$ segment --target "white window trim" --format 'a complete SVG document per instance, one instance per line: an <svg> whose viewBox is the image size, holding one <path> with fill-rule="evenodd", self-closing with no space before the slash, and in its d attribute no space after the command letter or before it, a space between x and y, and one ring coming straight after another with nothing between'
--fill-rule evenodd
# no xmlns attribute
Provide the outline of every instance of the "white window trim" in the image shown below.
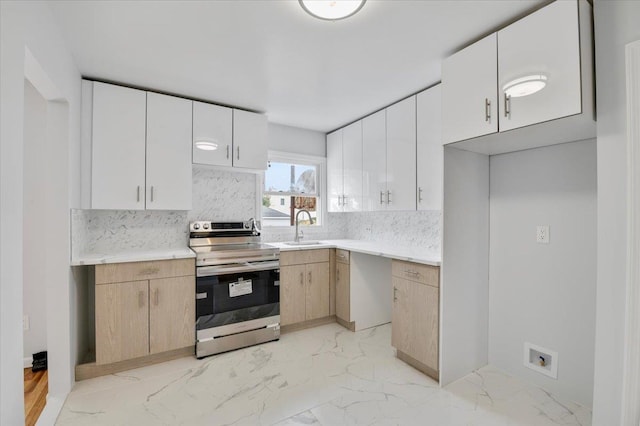
<svg viewBox="0 0 640 426"><path fill-rule="evenodd" d="M326 177L326 157L307 155L280 151L268 150L268 161L281 162L290 162L305 165L318 165L316 180L316 194L311 194L307 195L317 197L318 206L317 210L320 215L320 225L313 228L320 232L325 232L328 228L327 223L328 214L327 210ZM258 196L256 202L256 210L261 222L262 199L264 195L264 188L265 172L258 174L256 193ZM294 226L280 227L268 226L269 229L289 229ZM292 194L286 193L278 193L278 195L289 196ZM294 195L301 195L297 193Z"/></svg>

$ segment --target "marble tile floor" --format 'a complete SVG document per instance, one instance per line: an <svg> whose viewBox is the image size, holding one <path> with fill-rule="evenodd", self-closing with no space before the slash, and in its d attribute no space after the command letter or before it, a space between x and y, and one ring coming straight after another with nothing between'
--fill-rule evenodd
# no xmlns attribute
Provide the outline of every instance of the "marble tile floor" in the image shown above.
<svg viewBox="0 0 640 426"><path fill-rule="evenodd" d="M92 425L338 425L485 425L489 426L524 425L591 425L591 413L589 409L570 403L562 403L543 390L519 381L492 367L485 367L444 388L439 388L436 382L395 358L390 342L391 329L389 324L355 333L348 331L335 323L283 335L281 340L203 359L185 358L77 383L67 399L57 421L59 426Z"/></svg>

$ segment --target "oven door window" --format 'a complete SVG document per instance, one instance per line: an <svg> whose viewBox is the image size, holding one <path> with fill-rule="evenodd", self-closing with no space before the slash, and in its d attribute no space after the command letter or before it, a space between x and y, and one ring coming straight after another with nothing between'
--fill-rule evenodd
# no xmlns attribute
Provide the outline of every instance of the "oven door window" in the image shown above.
<svg viewBox="0 0 640 426"><path fill-rule="evenodd" d="M197 277L197 292L196 307L197 321L196 325L198 330L210 328L272 316L279 315L279 270L269 270L265 271L253 271L215 276Z"/></svg>

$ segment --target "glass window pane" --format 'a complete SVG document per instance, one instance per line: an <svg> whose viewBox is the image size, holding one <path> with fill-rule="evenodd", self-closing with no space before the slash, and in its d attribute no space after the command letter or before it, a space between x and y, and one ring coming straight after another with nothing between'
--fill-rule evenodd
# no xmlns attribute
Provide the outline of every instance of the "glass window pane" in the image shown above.
<svg viewBox="0 0 640 426"><path fill-rule="evenodd" d="M271 161L265 173L265 192L282 192L308 194L316 194L316 165L304 165Z"/></svg>
<svg viewBox="0 0 640 426"><path fill-rule="evenodd" d="M310 223L309 216L304 213L300 214L300 225L319 225L318 205L316 197L302 197L294 196L282 197L278 195L264 195L262 205L262 226L291 226L295 224L295 215L301 210L308 210L314 223ZM280 202L284 199L284 203Z"/></svg>

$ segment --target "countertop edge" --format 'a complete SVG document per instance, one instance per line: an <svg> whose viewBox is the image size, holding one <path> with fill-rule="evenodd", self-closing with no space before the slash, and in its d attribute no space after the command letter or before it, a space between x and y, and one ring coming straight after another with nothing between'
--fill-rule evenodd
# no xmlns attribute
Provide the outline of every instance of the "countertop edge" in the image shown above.
<svg viewBox="0 0 640 426"><path fill-rule="evenodd" d="M124 263L147 261L195 258L196 254L189 248L181 248L177 249L167 249L166 251L160 250L133 252L126 252L115 254L107 254L97 253L95 254L87 253L71 259L70 266L87 266L103 264Z"/></svg>

